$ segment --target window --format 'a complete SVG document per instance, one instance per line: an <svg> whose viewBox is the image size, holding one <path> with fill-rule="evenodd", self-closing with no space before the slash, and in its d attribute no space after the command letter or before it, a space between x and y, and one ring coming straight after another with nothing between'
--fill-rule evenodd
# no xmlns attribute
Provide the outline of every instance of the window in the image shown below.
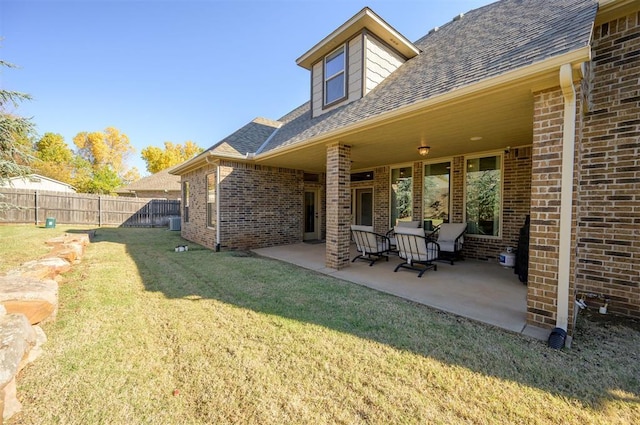
<svg viewBox="0 0 640 425"><path fill-rule="evenodd" d="M183 200L182 199L183 207L183 219L184 223L189 222L189 195L190 197L189 188L189 182L187 181L188 182L183 182L183 188L182 192Z"/></svg>
<svg viewBox="0 0 640 425"><path fill-rule="evenodd" d="M371 181L374 179L374 172L372 171L364 171L366 172L361 172L351 173L350 177L350 181L352 182Z"/></svg>
<svg viewBox="0 0 640 425"><path fill-rule="evenodd" d="M434 227L440 225L441 223L450 221L450 162L441 162L443 163L425 164L424 168L423 197L423 217L425 229L430 230Z"/></svg>
<svg viewBox="0 0 640 425"><path fill-rule="evenodd" d="M397 221L408 221L412 220L412 211L413 199L412 192L413 188L412 167L403 167L401 168L393 168L391 171L391 213L390 215L392 227L396 225Z"/></svg>
<svg viewBox="0 0 640 425"><path fill-rule="evenodd" d="M501 168L502 157L499 155L486 157L470 158L466 160L466 197L465 201L466 211L467 233L471 234L500 237L502 185L502 173Z"/></svg>
<svg viewBox="0 0 640 425"><path fill-rule="evenodd" d="M216 227L216 191L215 193L216 185L216 177L215 173L207 174L207 227Z"/></svg>
<svg viewBox="0 0 640 425"><path fill-rule="evenodd" d="M344 45L327 56L325 57L324 70L324 93L325 105L333 103L345 97L346 95L346 76L345 47Z"/></svg>

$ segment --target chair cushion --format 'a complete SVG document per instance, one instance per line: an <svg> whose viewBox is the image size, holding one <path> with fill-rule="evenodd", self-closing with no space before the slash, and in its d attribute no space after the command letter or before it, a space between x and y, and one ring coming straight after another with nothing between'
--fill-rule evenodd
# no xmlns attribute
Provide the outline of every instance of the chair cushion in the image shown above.
<svg viewBox="0 0 640 425"><path fill-rule="evenodd" d="M397 223L396 227L413 228L418 228L420 224L420 221L397 221Z"/></svg>
<svg viewBox="0 0 640 425"><path fill-rule="evenodd" d="M442 223L439 230L438 237L438 243L442 246L442 242L452 242L461 235L463 234L466 229L467 223Z"/></svg>
<svg viewBox="0 0 640 425"><path fill-rule="evenodd" d="M424 231L423 229L419 228L408 227L404 227L396 226L393 231L397 234L408 234L412 235L425 236Z"/></svg>
<svg viewBox="0 0 640 425"><path fill-rule="evenodd" d="M351 225L351 230L355 230L369 232L373 232L373 226L357 225Z"/></svg>

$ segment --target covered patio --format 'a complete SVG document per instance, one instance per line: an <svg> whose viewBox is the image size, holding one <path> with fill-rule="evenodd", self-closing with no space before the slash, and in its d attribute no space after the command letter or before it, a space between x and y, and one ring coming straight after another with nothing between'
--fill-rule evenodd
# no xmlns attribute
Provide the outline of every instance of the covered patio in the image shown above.
<svg viewBox="0 0 640 425"><path fill-rule="evenodd" d="M521 283L511 269L503 268L498 263L474 260L457 261L453 266L447 263L438 263L437 271L427 271L422 278L418 278L416 272L401 269L395 274L394 269L403 260L391 254L388 262L381 260L370 266L365 261L357 261L340 270L325 267L325 255L326 249L324 243L301 243L274 247L255 249L254 252L262 256L294 264L298 266L387 293L454 314L538 339L546 340L549 334L548 330L526 324L527 306L527 287ZM351 245L351 258L356 256L355 245Z"/></svg>

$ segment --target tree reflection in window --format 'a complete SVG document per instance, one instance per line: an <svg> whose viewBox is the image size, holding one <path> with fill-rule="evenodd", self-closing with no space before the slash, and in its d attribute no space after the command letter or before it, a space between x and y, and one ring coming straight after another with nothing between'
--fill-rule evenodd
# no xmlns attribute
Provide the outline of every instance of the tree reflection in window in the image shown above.
<svg viewBox="0 0 640 425"><path fill-rule="evenodd" d="M413 191L412 167L403 167L401 168L395 168L391 170L391 226L395 226L396 222L404 220L412 220Z"/></svg>
<svg viewBox="0 0 640 425"><path fill-rule="evenodd" d="M490 157L467 159L466 178L466 211L467 233L492 236L499 236L501 213L501 156L492 156Z"/></svg>

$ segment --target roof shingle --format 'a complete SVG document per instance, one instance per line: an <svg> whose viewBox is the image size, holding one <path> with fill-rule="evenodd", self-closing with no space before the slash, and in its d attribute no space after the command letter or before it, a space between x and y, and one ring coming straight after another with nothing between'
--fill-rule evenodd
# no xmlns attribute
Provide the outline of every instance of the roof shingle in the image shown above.
<svg viewBox="0 0 640 425"><path fill-rule="evenodd" d="M415 44L422 53L408 61L363 98L312 119L308 102L283 117L283 125L261 152L300 143L308 139L353 123L385 113L519 68L588 46L598 5L596 0L502 0L471 11L461 17L420 38Z"/></svg>

